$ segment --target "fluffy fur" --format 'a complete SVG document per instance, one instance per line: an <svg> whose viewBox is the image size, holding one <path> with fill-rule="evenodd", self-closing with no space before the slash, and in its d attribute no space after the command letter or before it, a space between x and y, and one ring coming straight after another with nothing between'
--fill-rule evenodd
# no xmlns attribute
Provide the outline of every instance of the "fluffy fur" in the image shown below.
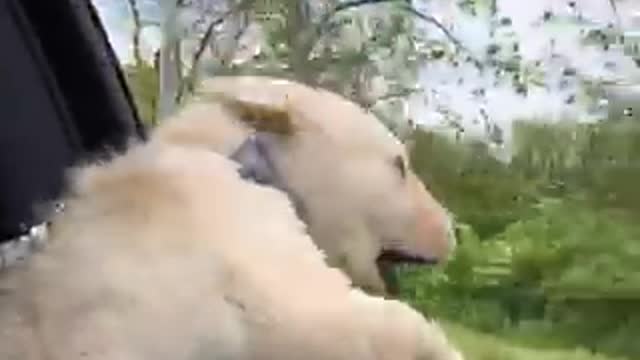
<svg viewBox="0 0 640 360"><path fill-rule="evenodd" d="M75 173L65 212L54 218L49 246L25 264L0 278L0 360L213 360L281 360L285 359L334 360L457 360L460 356L447 344L438 328L401 303L371 297L351 288L348 279L341 271L328 267L322 254L307 235L284 193L239 179L235 163L204 149L153 144L134 147L130 152L108 163L81 168Z"/></svg>
<svg viewBox="0 0 640 360"><path fill-rule="evenodd" d="M370 332L375 354L380 359L434 359L463 360L462 354L450 346L445 334L437 323L425 320L422 315L403 302L372 296L355 289L351 294L351 300L356 307L355 312L356 316L360 314Z"/></svg>
<svg viewBox="0 0 640 360"><path fill-rule="evenodd" d="M200 91L200 98L164 124L153 134L153 141L208 148L229 156L255 130L274 133L278 141L270 148L276 168L291 190L303 201L308 217L309 231L316 244L326 252L328 264L344 269L355 284L374 293L385 293L386 289L376 263L381 254L394 251L396 260L422 262L445 262L454 248L455 242L448 213L409 168L409 160L404 146L371 114L337 94L297 83L268 77L223 77L206 80ZM395 161L397 156L406 170L404 178Z"/></svg>

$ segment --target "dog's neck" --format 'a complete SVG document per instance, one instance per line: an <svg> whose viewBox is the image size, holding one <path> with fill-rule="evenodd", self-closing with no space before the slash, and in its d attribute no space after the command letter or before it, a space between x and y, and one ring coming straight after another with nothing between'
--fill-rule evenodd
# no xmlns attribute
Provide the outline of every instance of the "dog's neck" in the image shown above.
<svg viewBox="0 0 640 360"><path fill-rule="evenodd" d="M309 219L304 202L300 196L293 191L284 178L278 171L273 160L268 137L252 135L229 157L240 164L239 173L242 179L254 182L263 186L268 186L283 192L290 200L299 219L308 226ZM0 243L0 273L25 261L36 251L44 247L48 240L47 231L50 223L47 222L34 226L19 237ZM58 202L55 206L55 212L63 211L64 206Z"/></svg>
<svg viewBox="0 0 640 360"><path fill-rule="evenodd" d="M272 150L274 145L274 140L270 135L258 133L259 134L253 134L246 140L231 154L230 158L240 164L239 173L243 179L254 182L261 185L272 187L285 193L291 202L299 219L309 226L309 221L308 214L303 200L289 185L278 169L273 158Z"/></svg>

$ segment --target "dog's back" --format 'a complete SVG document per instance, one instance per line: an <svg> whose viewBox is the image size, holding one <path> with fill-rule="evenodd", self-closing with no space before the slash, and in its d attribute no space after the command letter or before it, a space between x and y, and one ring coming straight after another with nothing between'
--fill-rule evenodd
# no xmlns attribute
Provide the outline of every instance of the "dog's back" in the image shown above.
<svg viewBox="0 0 640 360"><path fill-rule="evenodd" d="M154 359L275 359L287 354L301 357L314 348L317 354L306 358L363 359L367 348L365 333L357 333L356 320L346 320L348 281L339 271L327 268L322 255L304 233L304 228L284 195L277 191L241 180L233 163L207 150L167 146L142 146L108 164L83 169L77 175L64 212L53 220L50 243L43 252L32 257L23 268L6 275L0 287L8 288L0 298L0 358L10 360L114 359L131 360Z"/></svg>

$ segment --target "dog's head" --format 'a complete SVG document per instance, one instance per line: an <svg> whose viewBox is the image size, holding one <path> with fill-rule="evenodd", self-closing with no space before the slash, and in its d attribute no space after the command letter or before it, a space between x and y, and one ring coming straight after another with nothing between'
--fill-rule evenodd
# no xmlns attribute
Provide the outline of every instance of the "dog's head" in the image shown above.
<svg viewBox="0 0 640 360"><path fill-rule="evenodd" d="M221 122L232 120L227 132L237 138L239 123L246 129L241 141L235 140L235 147L203 144L224 152L238 162L244 175L262 183L277 187L288 193L317 245L326 252L329 263L345 269L356 285L384 291L379 272L389 264L408 263L434 264L444 262L455 246L450 217L446 210L429 192L410 167L406 148L377 118L349 100L331 92L306 86L295 82L265 77L218 77L204 82L200 95L220 116L207 118L205 111L194 119L190 118L191 128L179 125L180 119L175 119L176 126L184 134L199 132L186 137L201 143L207 141L206 128L220 127ZM208 138L221 142L219 131ZM166 139L171 132L161 128L160 132ZM206 127L205 122L216 123Z"/></svg>

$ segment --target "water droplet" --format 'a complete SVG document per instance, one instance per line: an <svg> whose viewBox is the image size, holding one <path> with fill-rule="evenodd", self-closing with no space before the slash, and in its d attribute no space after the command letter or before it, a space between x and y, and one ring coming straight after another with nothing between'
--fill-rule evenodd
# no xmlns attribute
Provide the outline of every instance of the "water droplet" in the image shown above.
<svg viewBox="0 0 640 360"><path fill-rule="evenodd" d="M575 94L573 94L569 96L565 101L566 104L571 104L575 103L576 99L576 98Z"/></svg>
<svg viewBox="0 0 640 360"><path fill-rule="evenodd" d="M445 54L445 53L444 49L433 49L430 54L431 57L435 59L441 59Z"/></svg>
<svg viewBox="0 0 640 360"><path fill-rule="evenodd" d="M490 44L487 48L486 53L487 51L487 54L491 56L491 55L495 55L500 50L500 46L497 44Z"/></svg>
<svg viewBox="0 0 640 360"><path fill-rule="evenodd" d="M525 96L527 96L528 92L527 86L523 84L518 84L516 87L516 93Z"/></svg>
<svg viewBox="0 0 640 360"><path fill-rule="evenodd" d="M600 98L597 103L598 107L607 107L609 103L609 100L605 98Z"/></svg>
<svg viewBox="0 0 640 360"><path fill-rule="evenodd" d="M511 18L507 17L502 17L500 20L500 25L503 26L510 26L512 25L512 21Z"/></svg>
<svg viewBox="0 0 640 360"><path fill-rule="evenodd" d="M486 90L483 88L477 88L472 91L472 94L476 97L484 97L486 94Z"/></svg>

